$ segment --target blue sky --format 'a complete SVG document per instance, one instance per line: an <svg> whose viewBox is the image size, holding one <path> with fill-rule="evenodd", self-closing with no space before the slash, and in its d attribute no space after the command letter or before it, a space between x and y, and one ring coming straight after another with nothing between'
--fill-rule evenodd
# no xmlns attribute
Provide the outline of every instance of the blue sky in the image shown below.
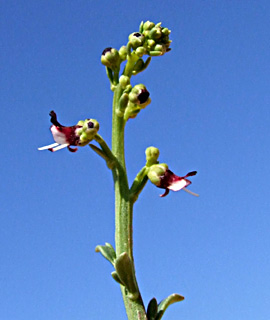
<svg viewBox="0 0 270 320"><path fill-rule="evenodd" d="M73 154L65 150L54 153L36 151L39 147L53 142L49 129L49 111L54 109L64 125L74 125L79 119L94 118L100 122L100 133L110 145L112 95L100 58L103 49L110 46L118 48L126 43L128 35L137 30L141 21L151 20L171 29L172 51L164 56L154 58L146 71L132 79L132 84L144 83L150 92L152 103L127 125L126 136L127 167L130 184L144 163L144 150L152 144L160 149L160 161L168 163L172 171L180 175L196 169L199 175L192 177L191 190L200 194L199 199L182 192L172 192L165 198L159 198L161 190L148 183L135 206L134 219L134 251L136 270L142 295L146 303L154 296L159 301L174 292L184 295L186 300L170 307L163 319L215 320L256 319L269 320L270 256L269 178L270 68L269 24L270 1L180 1L176 3L165 1L11 1L1 3L1 93L0 97L2 126L0 243L0 263L0 320L47 320L126 319L119 287L111 278L112 266L93 250L97 244L114 243L113 187L111 174L102 161L86 147Z"/></svg>

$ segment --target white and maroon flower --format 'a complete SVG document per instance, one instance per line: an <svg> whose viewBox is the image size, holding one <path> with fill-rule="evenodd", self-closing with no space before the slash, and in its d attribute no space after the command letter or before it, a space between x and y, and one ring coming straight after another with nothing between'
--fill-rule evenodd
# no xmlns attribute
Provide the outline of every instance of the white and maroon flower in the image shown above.
<svg viewBox="0 0 270 320"><path fill-rule="evenodd" d="M182 189L187 192L195 196L198 196L198 194L194 193L187 189L185 188L191 184L191 181L185 178L198 174L197 173L197 171L193 171L189 173L182 177L176 175L171 171L168 168L167 164L162 163L164 164L156 164L151 166L149 171L148 173L148 177L151 182L158 187L161 188L165 189L165 193L159 196L164 197L169 193L170 190L174 191L178 191Z"/></svg>
<svg viewBox="0 0 270 320"><path fill-rule="evenodd" d="M78 148L72 148L69 146L84 146L88 144L95 136L99 129L99 124L96 120L92 119L88 119L79 121L76 125L68 127L61 125L57 120L56 112L52 111L50 113L52 126L50 127L55 143L42 147L38 148L38 150L48 150L52 152L62 149L66 147L72 152L76 152Z"/></svg>

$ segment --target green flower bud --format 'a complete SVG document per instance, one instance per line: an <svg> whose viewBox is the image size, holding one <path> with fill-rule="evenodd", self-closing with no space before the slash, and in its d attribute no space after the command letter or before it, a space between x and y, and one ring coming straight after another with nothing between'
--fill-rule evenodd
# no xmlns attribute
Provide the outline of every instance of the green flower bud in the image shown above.
<svg viewBox="0 0 270 320"><path fill-rule="evenodd" d="M119 68L120 60L119 52L115 49L110 47L108 48L107 48L102 52L101 59L101 63L111 69L115 69Z"/></svg>
<svg viewBox="0 0 270 320"><path fill-rule="evenodd" d="M138 47L135 51L136 55L140 57L142 57L145 53L146 55L147 51L146 48L145 48L141 46L142 47Z"/></svg>
<svg viewBox="0 0 270 320"><path fill-rule="evenodd" d="M144 42L144 37L145 39L144 35L138 32L135 32L129 35L129 42L131 46L133 49L137 49L138 47L143 46Z"/></svg>
<svg viewBox="0 0 270 320"><path fill-rule="evenodd" d="M144 105L145 103L149 104L150 103L149 100L150 100L149 95L150 95L146 88L143 84L138 84L133 87L129 95L129 99L132 103L140 105Z"/></svg>
<svg viewBox="0 0 270 320"><path fill-rule="evenodd" d="M99 123L94 119L86 119L84 122L82 129L83 130L79 130L76 132L79 136L79 146L84 146L88 144L89 144L89 142L93 140L99 129Z"/></svg>
<svg viewBox="0 0 270 320"><path fill-rule="evenodd" d="M151 30L154 26L155 28L155 23L148 21L144 23L143 26L143 30Z"/></svg>
<svg viewBox="0 0 270 320"><path fill-rule="evenodd" d="M158 148L151 146L152 147L148 147L145 152L146 156L147 167L148 166L150 166L154 164L158 163L158 161L159 153L160 153Z"/></svg>
<svg viewBox="0 0 270 320"><path fill-rule="evenodd" d="M119 54L120 58L122 61L126 60L127 56L127 48L126 46L122 46L119 50Z"/></svg>
<svg viewBox="0 0 270 320"><path fill-rule="evenodd" d="M130 82L130 78L128 76L122 75L121 77L120 75L119 82L122 88L126 88L128 84L129 86Z"/></svg>
<svg viewBox="0 0 270 320"><path fill-rule="evenodd" d="M162 35L162 28L160 27L154 27L154 29L153 27L149 33L149 38L156 40L160 39Z"/></svg>

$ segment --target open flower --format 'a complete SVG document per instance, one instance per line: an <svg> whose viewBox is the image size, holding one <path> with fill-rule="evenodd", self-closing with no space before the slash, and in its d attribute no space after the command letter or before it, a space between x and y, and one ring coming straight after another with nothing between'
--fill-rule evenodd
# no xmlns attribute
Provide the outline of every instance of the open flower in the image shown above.
<svg viewBox="0 0 270 320"><path fill-rule="evenodd" d="M174 191L178 191L182 189L187 192L193 195L198 196L198 194L192 192L185 188L191 184L191 181L185 178L196 175L198 173L195 171L189 172L189 173L182 177L175 175L173 172L169 170L167 164L162 163L164 164L156 164L151 166L149 171L147 175L148 175L149 180L155 185L160 188L166 189L165 190L164 194L160 195L162 197L166 196L169 192L170 190Z"/></svg>
<svg viewBox="0 0 270 320"><path fill-rule="evenodd" d="M92 119L88 119L79 121L76 125L68 127L66 126L62 126L57 120L56 112L52 111L50 113L52 126L50 127L55 143L42 147L38 148L38 150L48 150L52 152L62 149L66 147L72 152L76 152L78 148L72 148L69 146L84 146L88 144L92 141L99 129L99 124L96 120Z"/></svg>

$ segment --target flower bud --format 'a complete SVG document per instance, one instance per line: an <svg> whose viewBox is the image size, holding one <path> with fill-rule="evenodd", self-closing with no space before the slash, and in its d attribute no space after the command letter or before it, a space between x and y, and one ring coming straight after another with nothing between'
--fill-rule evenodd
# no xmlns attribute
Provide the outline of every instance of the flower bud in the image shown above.
<svg viewBox="0 0 270 320"><path fill-rule="evenodd" d="M128 76L122 75L121 75L119 79L119 82L122 88L126 88L126 86L130 84L130 78Z"/></svg>
<svg viewBox="0 0 270 320"><path fill-rule="evenodd" d="M120 58L122 61L126 60L127 54L127 48L126 46L122 46L119 50L119 54Z"/></svg>
<svg viewBox="0 0 270 320"><path fill-rule="evenodd" d="M145 152L146 156L146 160L147 166L150 166L154 164L158 163L158 161L159 153L160 153L158 148L151 146L152 147L148 147Z"/></svg>
<svg viewBox="0 0 270 320"><path fill-rule="evenodd" d="M120 62L120 58L119 53L116 49L110 47L103 50L101 57L101 63L111 69L117 69L119 66Z"/></svg>
<svg viewBox="0 0 270 320"><path fill-rule="evenodd" d="M147 51L146 48L145 48L141 46L139 47L135 50L136 55L140 57L142 57L145 53L146 55Z"/></svg>
<svg viewBox="0 0 270 320"><path fill-rule="evenodd" d="M129 42L132 48L135 49L141 46L143 46L144 40L144 35L138 32L135 32L129 35Z"/></svg>
<svg viewBox="0 0 270 320"><path fill-rule="evenodd" d="M146 21L143 25L143 31L146 30L151 30L155 25L155 23L148 21Z"/></svg>
<svg viewBox="0 0 270 320"><path fill-rule="evenodd" d="M145 105L146 103L148 104L150 103L149 99L150 100L149 96L150 94L147 90L145 86L142 84L138 84L133 87L129 95L129 99L132 103L140 105Z"/></svg>

